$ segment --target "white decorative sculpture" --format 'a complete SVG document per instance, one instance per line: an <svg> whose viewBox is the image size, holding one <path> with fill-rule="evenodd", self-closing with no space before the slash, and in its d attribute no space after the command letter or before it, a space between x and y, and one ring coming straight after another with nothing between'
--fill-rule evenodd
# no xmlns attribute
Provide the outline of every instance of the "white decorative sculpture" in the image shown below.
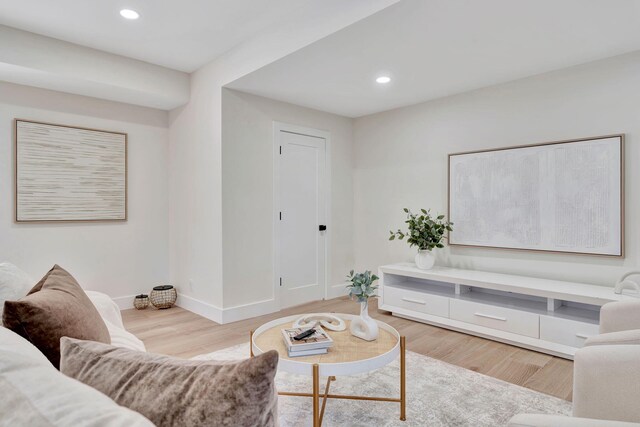
<svg viewBox="0 0 640 427"><path fill-rule="evenodd" d="M346 329L346 324L342 319L334 315L327 313L314 313L310 314L306 314L295 321L293 325L294 328L310 328L314 327L319 323L323 328L334 331L342 331Z"/></svg>
<svg viewBox="0 0 640 427"><path fill-rule="evenodd" d="M640 285L636 282L628 278L634 275L640 275L640 271L632 271L623 275L616 284L614 291L617 294L621 294L624 289L632 289L636 291L636 293L640 293Z"/></svg>
<svg viewBox="0 0 640 427"><path fill-rule="evenodd" d="M368 299L360 303L361 306L360 317L355 317L351 320L350 329L351 334L366 341L372 341L378 338L379 332L378 323L368 315Z"/></svg>

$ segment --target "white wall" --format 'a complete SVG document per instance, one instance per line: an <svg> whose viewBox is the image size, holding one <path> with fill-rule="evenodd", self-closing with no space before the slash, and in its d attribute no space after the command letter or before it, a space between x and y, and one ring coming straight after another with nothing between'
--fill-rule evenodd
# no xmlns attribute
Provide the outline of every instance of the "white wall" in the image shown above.
<svg viewBox="0 0 640 427"><path fill-rule="evenodd" d="M171 283L177 287L180 295L178 303L184 307L217 321L221 321L220 312L222 305L221 187L220 112L220 84L216 73L206 67L192 74L190 102L185 106L170 112L169 146L170 154L169 180L170 208L170 265ZM196 302L197 306L186 304Z"/></svg>
<svg viewBox="0 0 640 427"><path fill-rule="evenodd" d="M0 178L0 261L8 260L23 268L37 281L56 263L69 270L84 288L104 292L113 297L128 296L120 301L129 308L132 302L128 297L140 292L148 292L155 285L166 282L169 278L168 233L168 112L0 82ZM13 118L18 118L125 132L128 136L128 221L122 222L52 224L48 223L19 224L14 222Z"/></svg>
<svg viewBox="0 0 640 427"><path fill-rule="evenodd" d="M344 278L354 264L353 249L352 132L352 119L223 88L222 105L222 158L222 211L224 304L229 307L261 302L265 311L274 305L273 265L273 196L274 192L273 179L273 125L274 121L326 131L330 133L329 166L330 185L328 248L328 285L339 285L340 291L344 289Z"/></svg>
<svg viewBox="0 0 640 427"><path fill-rule="evenodd" d="M638 163L640 134L640 110L638 92L640 85L640 52L613 58L421 104L356 119L354 130L355 253L357 267L373 269L386 263L412 260L414 253L404 242L388 241L389 231L404 225L402 208L430 208L443 213L447 213L447 153L618 133L626 133L626 259L470 248L447 248L438 252L438 263L458 267L586 282L611 286L623 272L640 266L639 232L640 194Z"/></svg>
<svg viewBox="0 0 640 427"><path fill-rule="evenodd" d="M182 297L178 301L183 307L216 321L225 322L235 317L225 316L225 308L230 306L223 299L222 216L222 88L240 77L293 52L392 4L398 0L377 0L364 2L335 3L340 13L331 14L328 19L317 19L312 23L300 21L275 28L270 28L243 43L195 72L191 76L190 101L186 106L170 111L170 259L171 282L177 286Z"/></svg>

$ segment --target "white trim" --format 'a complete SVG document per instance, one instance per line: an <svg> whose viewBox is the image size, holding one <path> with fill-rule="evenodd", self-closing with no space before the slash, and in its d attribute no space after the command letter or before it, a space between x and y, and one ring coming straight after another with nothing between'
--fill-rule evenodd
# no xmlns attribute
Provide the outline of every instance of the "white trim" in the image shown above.
<svg viewBox="0 0 640 427"><path fill-rule="evenodd" d="M324 190L325 221L327 228L325 235L325 243L324 247L325 255L325 270L324 297L328 300L330 292L328 284L330 268L330 257L329 249L331 242L331 236L333 228L331 221L331 184L332 180L331 171L331 132L275 121L273 123L273 204L274 208L273 215L273 286L275 306L279 309L283 308L281 305L280 289L279 244L280 228L279 213L281 209L279 193L280 185L280 142L279 133L282 131L325 139L325 192Z"/></svg>
<svg viewBox="0 0 640 427"><path fill-rule="evenodd" d="M278 305L275 299L268 299L270 300L265 300L227 308L223 309L222 318L222 323L229 323L251 318L280 311Z"/></svg>
<svg viewBox="0 0 640 427"><path fill-rule="evenodd" d="M179 294L176 303L176 305L182 308L204 317L217 323L222 324L223 322L223 310L220 308L189 296Z"/></svg>
<svg viewBox="0 0 640 427"><path fill-rule="evenodd" d="M176 304L178 306L220 324L224 324L268 314L279 311L279 309L275 299L266 300L225 308L221 308L186 295L179 295Z"/></svg>
<svg viewBox="0 0 640 427"><path fill-rule="evenodd" d="M327 289L327 295L326 299L331 299L340 297L348 295L347 282L343 283L332 285Z"/></svg>
<svg viewBox="0 0 640 427"><path fill-rule="evenodd" d="M135 296L136 295L130 295L128 296L113 297L112 299L118 306L120 310L132 309L134 308L133 303Z"/></svg>
<svg viewBox="0 0 640 427"><path fill-rule="evenodd" d="M192 312L220 324L224 324L272 313L279 311L278 302L274 299L265 300L226 308L221 308L192 297L185 295L179 294L175 305ZM133 309L133 301L136 295L134 295L111 298L118 306L120 310Z"/></svg>

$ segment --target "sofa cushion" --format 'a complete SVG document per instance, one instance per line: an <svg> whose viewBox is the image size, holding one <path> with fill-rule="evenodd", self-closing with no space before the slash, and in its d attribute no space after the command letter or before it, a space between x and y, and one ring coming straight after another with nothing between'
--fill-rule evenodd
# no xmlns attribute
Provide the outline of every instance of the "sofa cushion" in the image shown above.
<svg viewBox="0 0 640 427"><path fill-rule="evenodd" d="M633 329L635 330L630 330L600 334L589 338L585 342L585 347L600 345L640 345L640 329Z"/></svg>
<svg viewBox="0 0 640 427"><path fill-rule="evenodd" d="M102 393L57 371L42 353L25 339L4 327L0 327L0 426L5 427L27 426L84 427L151 427L152 423L141 415L118 405Z"/></svg>
<svg viewBox="0 0 640 427"><path fill-rule="evenodd" d="M108 329L112 345L139 351L146 351L144 343L134 335L127 331L124 327L119 307L109 296L103 293L94 291L86 291L87 295L98 311Z"/></svg>
<svg viewBox="0 0 640 427"><path fill-rule="evenodd" d="M278 354L274 351L249 359L237 362L195 361L134 351L94 342L63 338L61 342L61 372L99 390L112 398L119 404L141 413L158 426L277 426L277 395L274 382L278 361Z"/></svg>
<svg viewBox="0 0 640 427"><path fill-rule="evenodd" d="M0 263L0 318L1 318L5 301L10 300L14 301L24 297L34 285L35 281L30 278L26 273L11 263L5 262Z"/></svg>
<svg viewBox="0 0 640 427"><path fill-rule="evenodd" d="M5 326L28 340L38 348L51 362L55 367L59 367L60 351L60 338L64 336L110 343L109 331L97 310L79 285L71 275L56 264L29 292L27 296L17 301L6 301L3 314L3 322Z"/></svg>
<svg viewBox="0 0 640 427"><path fill-rule="evenodd" d="M120 310L118 306L111 297L101 292L86 290L85 293L96 308L101 317L105 322L109 322L115 326L122 328L124 327Z"/></svg>

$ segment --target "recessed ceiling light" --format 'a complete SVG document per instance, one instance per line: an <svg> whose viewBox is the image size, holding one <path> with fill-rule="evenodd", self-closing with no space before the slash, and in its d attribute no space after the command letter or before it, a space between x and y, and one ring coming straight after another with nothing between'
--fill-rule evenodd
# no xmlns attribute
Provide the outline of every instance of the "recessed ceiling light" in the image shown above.
<svg viewBox="0 0 640 427"><path fill-rule="evenodd" d="M376 77L376 82L381 84L385 84L390 82L391 80L391 78L387 76L381 76L377 78Z"/></svg>
<svg viewBox="0 0 640 427"><path fill-rule="evenodd" d="M135 20L139 18L140 17L139 13L133 10L129 9L123 9L120 11L120 15L125 18L131 20Z"/></svg>

